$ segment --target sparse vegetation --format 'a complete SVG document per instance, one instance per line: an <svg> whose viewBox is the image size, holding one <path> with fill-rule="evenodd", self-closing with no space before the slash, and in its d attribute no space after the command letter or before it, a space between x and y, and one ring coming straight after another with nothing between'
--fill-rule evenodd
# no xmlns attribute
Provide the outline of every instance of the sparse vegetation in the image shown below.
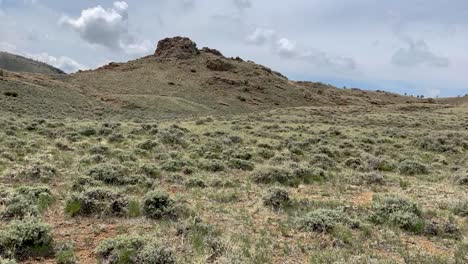
<svg viewBox="0 0 468 264"><path fill-rule="evenodd" d="M192 44L182 54L189 66L177 60L149 57L130 62L110 64L99 70L58 77L12 74L0 79L0 252L1 262L50 263L277 263L465 263L467 259L468 204L466 200L468 135L466 128L468 109L463 105L444 105L442 99L433 99L437 104L382 92L370 92L352 89L340 90L322 83L293 82L251 62L227 58L207 52L197 53ZM233 65L229 70L215 72L207 68L206 62L215 58ZM4 96L7 92L16 92L18 97ZM164 55L180 54L177 49ZM324 106L313 106L317 101Z"/></svg>
<svg viewBox="0 0 468 264"><path fill-rule="evenodd" d="M48 225L34 219L27 219L20 221L14 221L5 226L0 229L0 257L18 259L19 260L30 257L45 257L53 255L53 239L51 233L51 227Z"/></svg>
<svg viewBox="0 0 468 264"><path fill-rule="evenodd" d="M103 241L96 249L96 253L98 256L100 261L104 263L117 264L131 263L140 264L152 263L165 264L171 264L175 263L174 253L160 243L153 239L139 236L119 236Z"/></svg>

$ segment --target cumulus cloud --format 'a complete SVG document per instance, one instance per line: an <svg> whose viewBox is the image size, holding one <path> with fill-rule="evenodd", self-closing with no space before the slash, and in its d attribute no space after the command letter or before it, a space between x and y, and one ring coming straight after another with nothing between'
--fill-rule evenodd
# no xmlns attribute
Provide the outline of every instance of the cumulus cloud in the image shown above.
<svg viewBox="0 0 468 264"><path fill-rule="evenodd" d="M45 53L35 54L30 54L28 57L32 58L39 61L46 63L62 70L67 73L70 73L87 68L83 65L68 57L64 56L56 57L52 56L47 53L43 52Z"/></svg>
<svg viewBox="0 0 468 264"><path fill-rule="evenodd" d="M267 43L271 43L273 41L277 38L276 33L274 30L267 28L257 27L247 38L247 42L257 45L263 45Z"/></svg>
<svg viewBox="0 0 468 264"><path fill-rule="evenodd" d="M290 40L286 38L282 38L278 40L276 44L277 46L276 48L279 55L283 57L292 58L297 57L299 56L296 42Z"/></svg>
<svg viewBox="0 0 468 264"><path fill-rule="evenodd" d="M105 9L99 5L98 6L86 9L81 12L81 16L77 18L63 17L60 22L62 24L72 29L78 33L82 39L91 44L100 45L116 51L122 50L131 53L135 50L139 50L143 53L148 51L145 47L144 43L138 43L133 35L129 31L129 23L128 4L123 1L118 1L113 3L113 8Z"/></svg>
<svg viewBox="0 0 468 264"><path fill-rule="evenodd" d="M4 42L0 42L0 51L3 51L33 59L39 61L46 63L62 70L67 73L71 73L80 70L86 69L87 67L66 56L54 57L45 52L37 54L33 53L25 52L19 49L14 45Z"/></svg>
<svg viewBox="0 0 468 264"><path fill-rule="evenodd" d="M248 43L260 46L269 46L275 54L285 59L288 59L304 61L317 67L340 71L346 71L353 70L357 68L356 62L352 58L330 55L324 52L309 48L302 48L296 41L279 36L276 31L268 28L258 27L249 35L248 35L246 39Z"/></svg>
<svg viewBox="0 0 468 264"><path fill-rule="evenodd" d="M424 40L420 40L416 41L408 37L404 39L408 47L404 48L400 48L392 57L392 63L397 66L412 67L422 65L437 67L448 67L450 63L449 59L445 57L437 55L430 50L427 44Z"/></svg>

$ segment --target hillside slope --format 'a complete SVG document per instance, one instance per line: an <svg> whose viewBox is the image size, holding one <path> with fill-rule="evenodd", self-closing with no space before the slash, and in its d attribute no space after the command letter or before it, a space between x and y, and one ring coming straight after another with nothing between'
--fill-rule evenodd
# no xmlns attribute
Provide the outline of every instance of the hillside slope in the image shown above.
<svg viewBox="0 0 468 264"><path fill-rule="evenodd" d="M46 74L63 74L65 73L61 70L45 63L41 62L21 56L5 52L0 52L0 68L6 70L16 72L24 72Z"/></svg>
<svg viewBox="0 0 468 264"><path fill-rule="evenodd" d="M96 70L77 73L72 75L65 81L116 106L135 109L140 109L153 114L173 113L184 114L236 113L263 110L281 107L292 107L312 105L383 104L402 103L416 100L411 98L388 93L363 91L355 89L344 90L320 83L302 82L293 82L280 74L268 68L240 58L226 58L219 51L207 48L197 49L196 44L189 39L177 37L160 41L154 56L149 56L126 63L112 63Z"/></svg>
<svg viewBox="0 0 468 264"><path fill-rule="evenodd" d="M52 107L56 117L73 117L129 119L154 119L223 114L236 114L261 111L277 108L311 106L356 105L382 105L426 101L385 92L374 92L355 89L340 89L326 84L309 82L295 82L268 68L240 58L226 58L219 51L207 48L199 49L190 39L178 37L161 40L154 55L149 56L125 63L111 63L96 70L84 71L69 75L59 75L9 74L10 77L0 77L0 90L3 94L18 91L18 97L4 96L0 104L9 106L6 111L35 115L39 113L50 113L48 108Z"/></svg>

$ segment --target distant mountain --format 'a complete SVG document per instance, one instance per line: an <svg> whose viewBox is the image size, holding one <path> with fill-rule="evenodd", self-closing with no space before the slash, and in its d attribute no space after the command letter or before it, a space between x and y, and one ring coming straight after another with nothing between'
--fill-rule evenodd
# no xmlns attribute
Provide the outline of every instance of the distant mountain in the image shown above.
<svg viewBox="0 0 468 264"><path fill-rule="evenodd" d="M45 74L63 74L65 73L61 70L45 63L41 62L21 56L5 52L0 52L0 68L6 70L14 72L23 72Z"/></svg>

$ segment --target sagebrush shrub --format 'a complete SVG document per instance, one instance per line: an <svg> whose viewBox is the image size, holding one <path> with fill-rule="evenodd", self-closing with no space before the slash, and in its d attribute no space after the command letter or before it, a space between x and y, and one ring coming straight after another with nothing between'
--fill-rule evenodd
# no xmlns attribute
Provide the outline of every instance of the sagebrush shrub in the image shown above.
<svg viewBox="0 0 468 264"><path fill-rule="evenodd" d="M336 162L326 154L316 154L311 157L310 164L316 167L318 167L322 169L327 170L333 169L336 165Z"/></svg>
<svg viewBox="0 0 468 264"><path fill-rule="evenodd" d="M417 161L413 160L404 160L398 165L398 169L401 174L408 175L414 175L425 174L429 173L429 167Z"/></svg>
<svg viewBox="0 0 468 264"><path fill-rule="evenodd" d="M93 136L97 134L97 133L96 129L95 129L91 127L85 127L87 128L83 128L78 131L79 134L87 137Z"/></svg>
<svg viewBox="0 0 468 264"><path fill-rule="evenodd" d="M424 227L424 222L421 216L422 212L417 204L411 201L404 198L392 196L387 196L382 198L374 200L372 206L373 213L371 219L375 222L381 224L385 223L397 226L405 230L415 232L417 233L422 231Z"/></svg>
<svg viewBox="0 0 468 264"><path fill-rule="evenodd" d="M151 191L144 196L142 204L142 211L144 215L148 218L153 219L159 219L167 217L171 218L176 217L175 212L175 203L169 196L169 195L160 191Z"/></svg>
<svg viewBox="0 0 468 264"><path fill-rule="evenodd" d="M453 180L455 184L460 185L468 185L468 173L464 172L466 173L461 173L457 175L454 176Z"/></svg>
<svg viewBox="0 0 468 264"><path fill-rule="evenodd" d="M220 172L225 170L225 166L223 162L219 160L204 160L200 161L199 167L205 170L212 172Z"/></svg>
<svg viewBox="0 0 468 264"><path fill-rule="evenodd" d="M467 215L468 217L468 199L465 199L455 204L455 206L453 208L453 212L457 215L466 217Z"/></svg>
<svg viewBox="0 0 468 264"><path fill-rule="evenodd" d="M235 159L230 159L229 162L228 166L233 169L243 170L246 171L250 171L254 170L255 166L255 165L253 162L246 160L234 158Z"/></svg>
<svg viewBox="0 0 468 264"><path fill-rule="evenodd" d="M128 204L128 199L124 195L102 188L91 188L79 193L73 193L66 201L65 212L71 216L76 216L80 215L87 216L93 215L100 216L122 216L126 215Z"/></svg>
<svg viewBox="0 0 468 264"><path fill-rule="evenodd" d="M207 187L207 185L203 179L199 178L191 178L185 181L185 186L191 188L203 188Z"/></svg>
<svg viewBox="0 0 468 264"><path fill-rule="evenodd" d="M171 159L171 160L164 161L161 167L162 171L173 172L183 172L187 174L190 174L193 169L192 168L193 163L189 161L184 159Z"/></svg>
<svg viewBox="0 0 468 264"><path fill-rule="evenodd" d="M56 176L58 172L57 168L49 164L42 163L38 162L27 166L20 169L17 175L18 177L23 178L34 180L48 181L49 180Z"/></svg>
<svg viewBox="0 0 468 264"><path fill-rule="evenodd" d="M268 167L255 171L253 174L253 178L256 183L267 184L277 183L284 184L288 184L292 179L292 172L291 170L279 167Z"/></svg>
<svg viewBox="0 0 468 264"><path fill-rule="evenodd" d="M59 264L74 264L78 263L78 261L74 251L74 247L72 244L68 243L61 243L57 245L56 246L56 251L55 255L56 263Z"/></svg>
<svg viewBox="0 0 468 264"><path fill-rule="evenodd" d="M264 195L263 200L264 205L273 208L274 210L278 210L286 206L290 201L289 193L286 189L282 188L278 188L276 187L268 190L266 194Z"/></svg>
<svg viewBox="0 0 468 264"><path fill-rule="evenodd" d="M128 177L127 169L121 165L112 163L102 163L96 165L92 167L88 170L87 175L95 179L96 180L101 181L107 184L123 185L126 184L131 183L134 181Z"/></svg>
<svg viewBox="0 0 468 264"><path fill-rule="evenodd" d="M359 226L359 224L348 217L342 210L338 209L319 209L310 212L303 216L298 218L297 222L300 229L308 231L321 232L331 232L337 225L342 224L347 225L354 228Z"/></svg>
<svg viewBox="0 0 468 264"><path fill-rule="evenodd" d="M50 226L35 219L28 219L20 221L15 220L0 229L0 257L19 259L22 259L28 257L47 257L53 255L53 240Z"/></svg>
<svg viewBox="0 0 468 264"><path fill-rule="evenodd" d="M38 216L40 212L44 210L53 202L53 198L51 193L48 187L38 186L34 187L26 186L21 186L12 192L7 194L5 198L3 199L4 209L0 211L0 218L18 218L22 219L28 216Z"/></svg>
<svg viewBox="0 0 468 264"><path fill-rule="evenodd" d="M257 155L265 159L270 159L274 157L275 156L275 152L272 150L265 148L259 148L261 149L257 150Z"/></svg>
<svg viewBox="0 0 468 264"><path fill-rule="evenodd" d="M152 238L137 236L122 235L114 238L108 239L99 244L96 250L99 262L111 264L171 264L175 263L175 257L173 251L162 245L159 242Z"/></svg>
<svg viewBox="0 0 468 264"><path fill-rule="evenodd" d="M153 179L158 178L161 176L161 172L158 166L157 166L153 164L143 164L140 168L141 172L148 177L153 178Z"/></svg>

